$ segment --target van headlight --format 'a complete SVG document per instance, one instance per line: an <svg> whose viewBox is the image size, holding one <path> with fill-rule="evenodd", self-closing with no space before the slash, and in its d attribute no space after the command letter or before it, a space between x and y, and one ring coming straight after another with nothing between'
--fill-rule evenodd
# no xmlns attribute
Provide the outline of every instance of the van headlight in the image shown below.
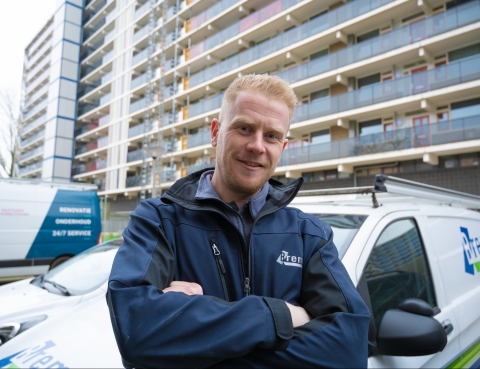
<svg viewBox="0 0 480 369"><path fill-rule="evenodd" d="M20 322L9 322L0 324L0 346L14 337L30 328L43 321L47 318L46 314L41 316L39 316Z"/></svg>

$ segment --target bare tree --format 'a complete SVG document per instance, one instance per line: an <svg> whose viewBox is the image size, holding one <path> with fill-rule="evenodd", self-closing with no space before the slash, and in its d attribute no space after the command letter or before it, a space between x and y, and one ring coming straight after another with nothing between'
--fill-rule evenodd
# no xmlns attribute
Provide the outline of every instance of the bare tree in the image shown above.
<svg viewBox="0 0 480 369"><path fill-rule="evenodd" d="M8 177L12 177L14 174L14 165L16 150L16 139L20 122L20 112L19 107L20 101L18 92L12 88L3 88L0 92L0 134L1 138L0 143L0 168L5 172Z"/></svg>

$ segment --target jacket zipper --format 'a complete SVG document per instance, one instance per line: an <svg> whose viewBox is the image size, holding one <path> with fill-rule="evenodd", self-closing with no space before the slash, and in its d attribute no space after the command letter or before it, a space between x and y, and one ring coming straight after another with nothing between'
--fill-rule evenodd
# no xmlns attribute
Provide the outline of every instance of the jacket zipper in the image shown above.
<svg viewBox="0 0 480 369"><path fill-rule="evenodd" d="M210 243L216 262L219 273L223 291L225 300L230 301L225 277L226 271L222 260L220 251L217 245L216 244L216 240L214 239L209 239Z"/></svg>

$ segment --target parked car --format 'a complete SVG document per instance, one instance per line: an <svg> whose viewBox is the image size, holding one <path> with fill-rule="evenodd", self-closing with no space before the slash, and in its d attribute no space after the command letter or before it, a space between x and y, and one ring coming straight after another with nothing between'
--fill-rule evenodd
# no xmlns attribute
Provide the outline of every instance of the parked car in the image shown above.
<svg viewBox="0 0 480 369"><path fill-rule="evenodd" d="M52 317L63 311L75 306L88 304L99 296L103 301L107 287L107 282L115 254L124 239L115 239L91 248L65 262L43 275L33 278L11 283L0 287L0 345L28 330L38 325L41 326Z"/></svg>
<svg viewBox="0 0 480 369"><path fill-rule="evenodd" d="M291 204L331 224L334 234L334 241L339 251L339 255L350 276L372 313L372 318L369 335L369 368L478 367L480 363L480 228L480 197L385 176L377 176L374 187L369 187L320 191L303 191ZM13 364L19 367L40 365L48 366L55 361L67 367L116 367L122 365L113 334L104 295L73 307L36 325L0 347L0 368Z"/></svg>

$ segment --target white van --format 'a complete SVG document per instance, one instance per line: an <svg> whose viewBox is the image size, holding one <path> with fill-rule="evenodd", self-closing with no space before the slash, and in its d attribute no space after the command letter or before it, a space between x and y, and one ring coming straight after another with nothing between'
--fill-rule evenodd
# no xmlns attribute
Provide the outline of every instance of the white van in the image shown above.
<svg viewBox="0 0 480 369"><path fill-rule="evenodd" d="M0 277L24 276L44 273L50 268L98 243L101 230L101 220L99 202L95 185L76 183L56 183L30 179L21 179L9 178L0 180Z"/></svg>
<svg viewBox="0 0 480 369"><path fill-rule="evenodd" d="M373 318L370 329L368 366L372 368L479 367L480 357L480 197L465 194L386 176L377 176L374 187L301 192L291 205L317 216L331 225L339 255L355 285L371 310ZM0 346L0 367L21 366L48 343L56 351L63 365L69 367L99 366L114 367L118 365L119 358L105 301L93 303L87 310L87 304L47 319ZM75 329L69 329L69 323L75 321ZM3 323L0 312L0 332ZM52 355L46 349L43 355Z"/></svg>

